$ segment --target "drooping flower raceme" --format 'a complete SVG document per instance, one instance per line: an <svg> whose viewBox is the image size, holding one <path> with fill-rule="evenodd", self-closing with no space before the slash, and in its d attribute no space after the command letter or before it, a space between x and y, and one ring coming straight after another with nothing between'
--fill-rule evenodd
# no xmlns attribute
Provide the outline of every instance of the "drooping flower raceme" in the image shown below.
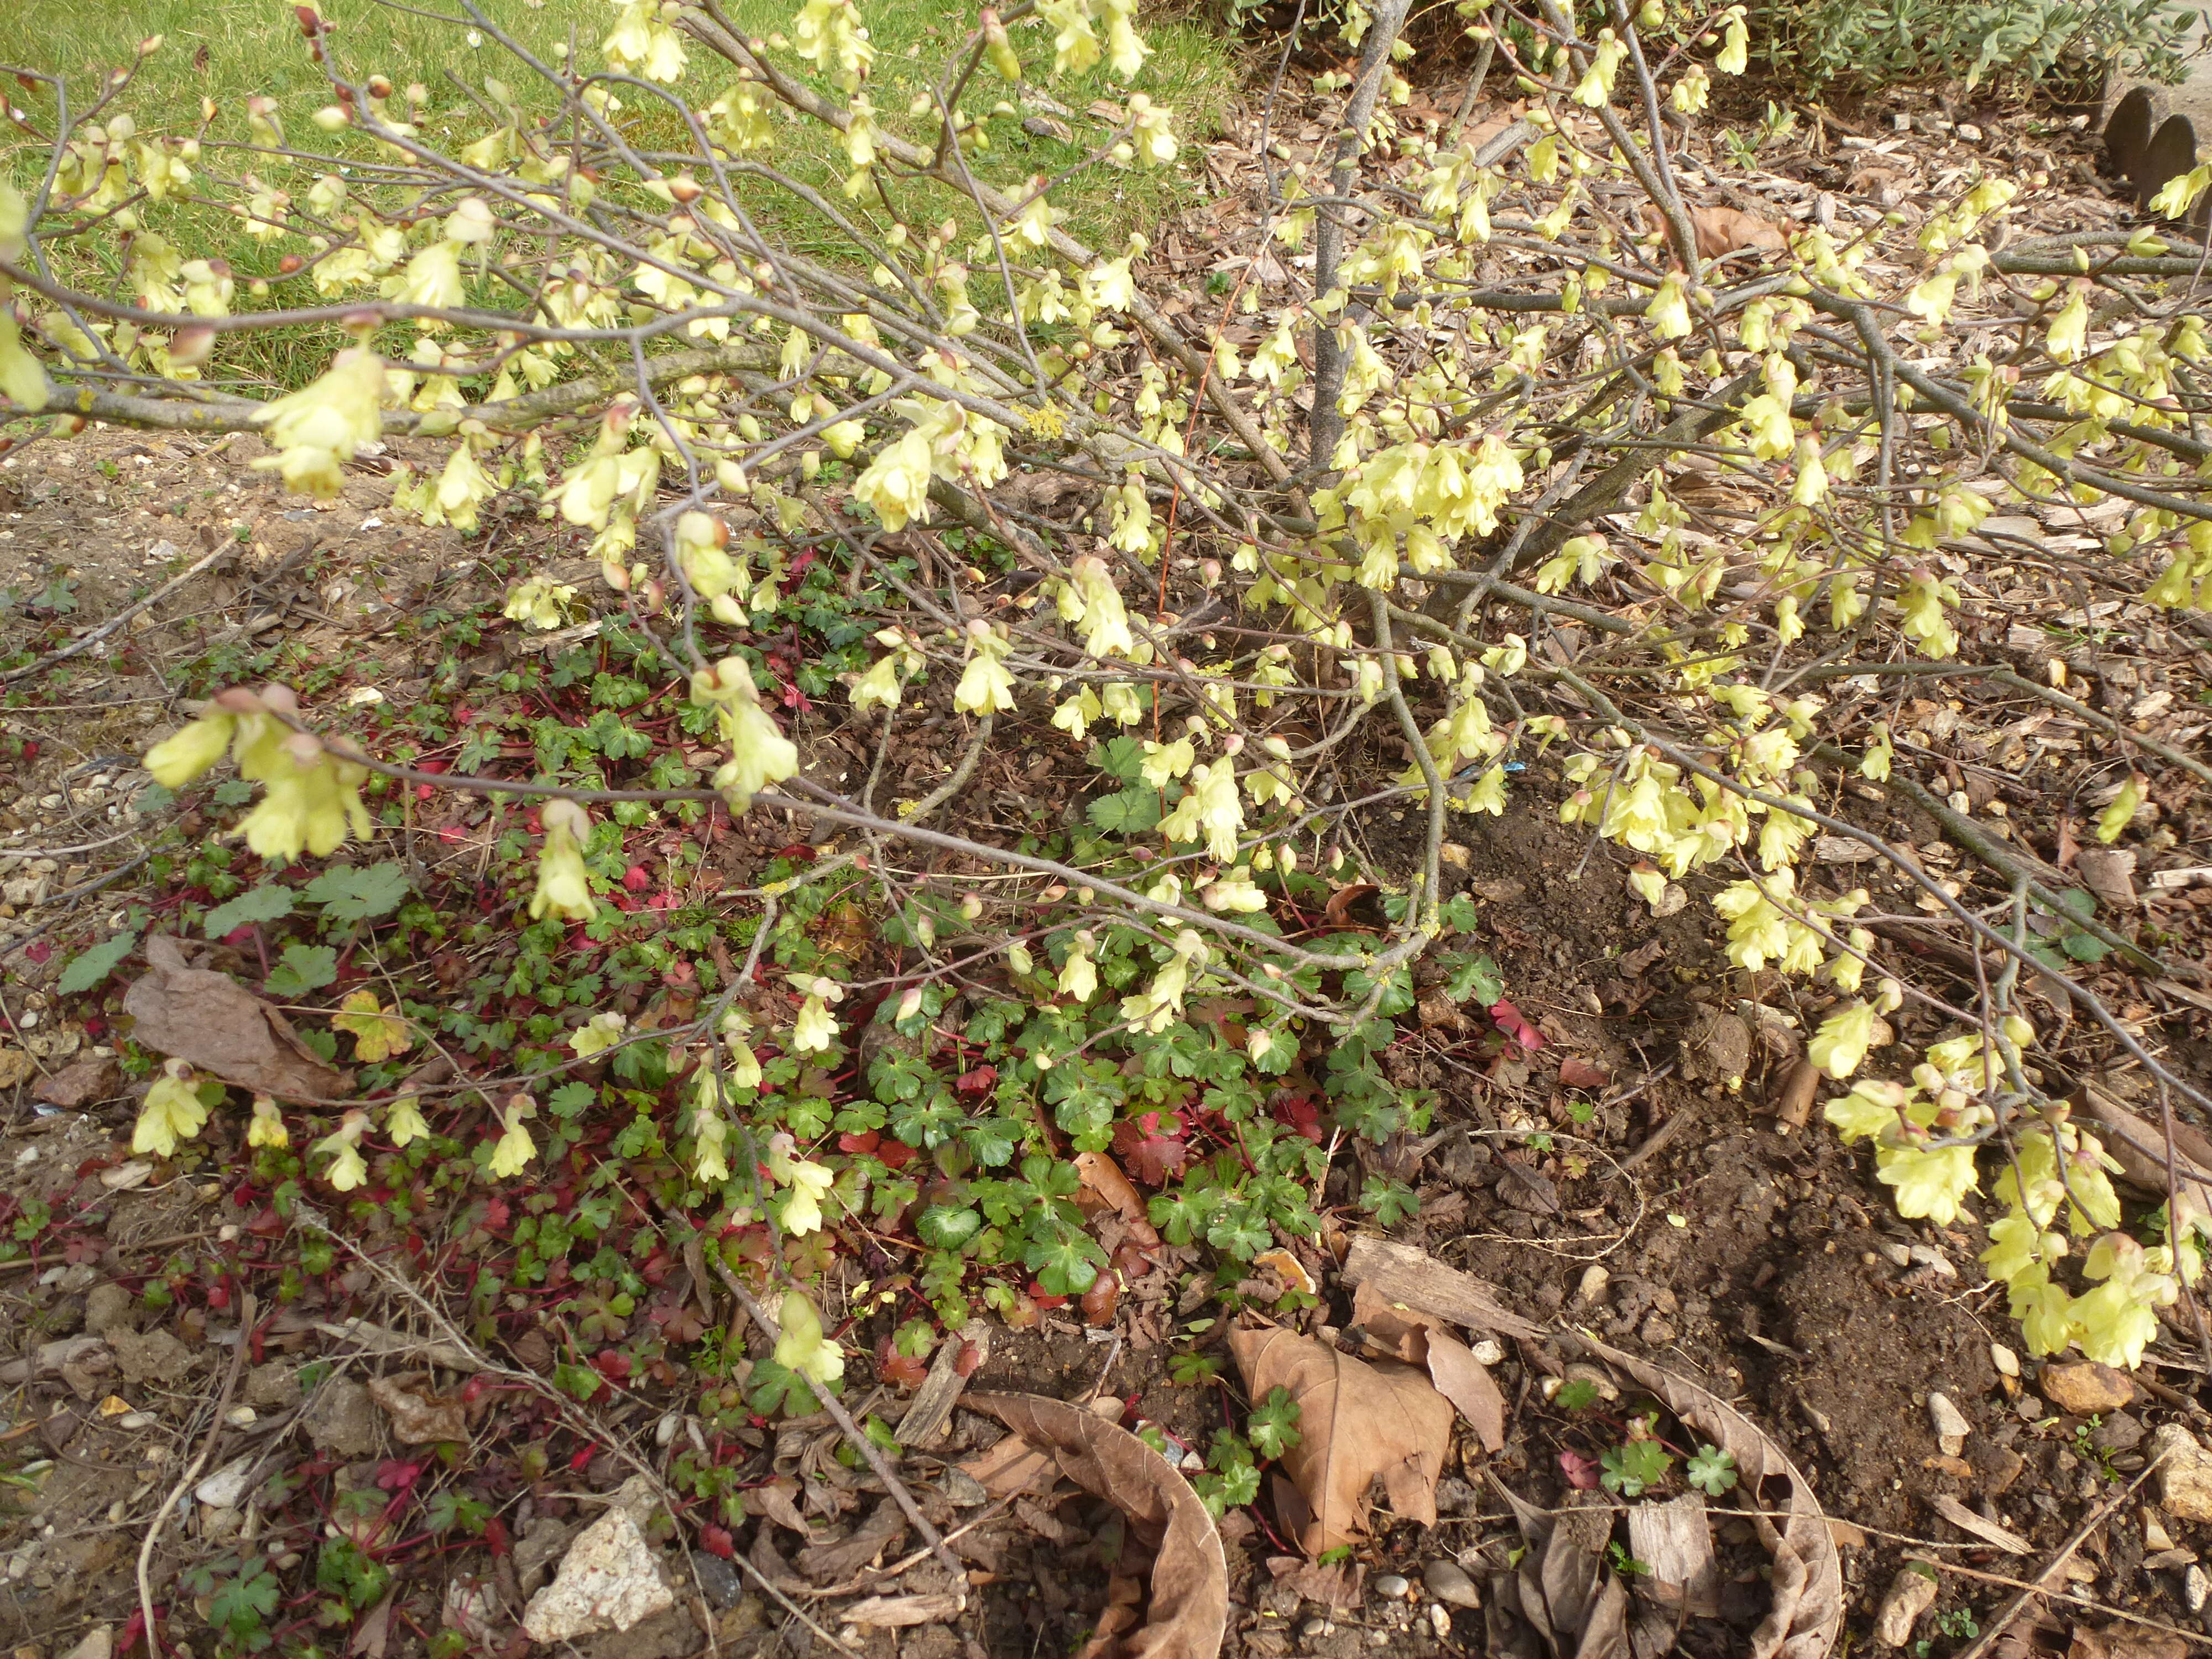
<svg viewBox="0 0 2212 1659"><path fill-rule="evenodd" d="M691 675L690 687L693 701L714 708L721 738L731 745L731 758L713 775L713 787L723 793L733 815L749 811L754 795L769 783L783 781L799 769L796 744L785 737L760 702L749 665L740 658L732 657Z"/></svg>

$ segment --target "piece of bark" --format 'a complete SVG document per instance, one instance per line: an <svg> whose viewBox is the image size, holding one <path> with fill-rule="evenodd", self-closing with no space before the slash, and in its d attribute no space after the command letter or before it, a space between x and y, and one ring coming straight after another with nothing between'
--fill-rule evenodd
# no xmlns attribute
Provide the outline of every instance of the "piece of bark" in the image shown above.
<svg viewBox="0 0 2212 1659"><path fill-rule="evenodd" d="M902 1445L922 1448L934 1443L942 1435L967 1381L959 1364L965 1340L957 1334L941 1343L926 1378L896 1425L894 1435Z"/></svg>
<svg viewBox="0 0 2212 1659"><path fill-rule="evenodd" d="M1719 1578L1704 1498L1694 1492L1668 1503L1633 1504L1627 1511L1631 1555L1650 1569L1638 1587L1646 1589L1668 1610L1689 1617L1717 1616Z"/></svg>
<svg viewBox="0 0 2212 1659"><path fill-rule="evenodd" d="M1389 1301L1437 1316L1459 1324L1503 1337L1534 1339L1540 1333L1534 1324L1507 1310L1481 1280L1443 1264L1419 1249L1363 1234L1352 1239L1342 1268L1344 1279L1355 1285L1371 1282Z"/></svg>

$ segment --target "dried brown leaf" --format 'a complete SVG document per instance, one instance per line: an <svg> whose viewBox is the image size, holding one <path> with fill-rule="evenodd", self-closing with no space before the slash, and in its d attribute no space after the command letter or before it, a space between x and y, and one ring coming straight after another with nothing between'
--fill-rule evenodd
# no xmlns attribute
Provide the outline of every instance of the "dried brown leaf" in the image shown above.
<svg viewBox="0 0 2212 1659"><path fill-rule="evenodd" d="M1486 1449L1493 1453L1504 1449L1506 1405L1494 1380L1466 1345L1444 1329L1433 1316L1390 1304L1370 1279L1355 1287L1352 1321L1364 1334L1370 1346L1388 1357L1427 1369L1432 1382L1475 1431Z"/></svg>
<svg viewBox="0 0 2212 1659"><path fill-rule="evenodd" d="M458 1396L440 1395L434 1390L428 1373L419 1372L372 1379L368 1386L372 1399L389 1414L394 1435L402 1443L420 1444L468 1440L469 1435L465 1406Z"/></svg>
<svg viewBox="0 0 2212 1659"><path fill-rule="evenodd" d="M1146 1620L1123 1638L1117 1650L1123 1659L1215 1659L1226 1631L1229 1582L1224 1548L1212 1519L1182 1474L1136 1436L1085 1408L1038 1395L982 1394L970 1396L970 1405L997 1417L1030 1446L1050 1449L1062 1474L1124 1510L1138 1536L1155 1548Z"/></svg>
<svg viewBox="0 0 2212 1659"><path fill-rule="evenodd" d="M886 1498L843 1540L808 1545L799 1552L794 1563L800 1572L817 1584L842 1581L881 1558L905 1535L906 1522L896 1502Z"/></svg>
<svg viewBox="0 0 2212 1659"><path fill-rule="evenodd" d="M1081 1182L1115 1213L1139 1246L1150 1251L1160 1246L1160 1237L1149 1221L1146 1203L1132 1182L1112 1159L1099 1152L1078 1152L1073 1161Z"/></svg>
<svg viewBox="0 0 2212 1659"><path fill-rule="evenodd" d="M1435 1330L1428 1338L1427 1363L1431 1382L1474 1430L1486 1452L1500 1452L1505 1445L1505 1402L1495 1380L1467 1346L1449 1334Z"/></svg>
<svg viewBox="0 0 2212 1659"><path fill-rule="evenodd" d="M1279 1556L1268 1558L1266 1565L1273 1579L1286 1583L1303 1598L1338 1608L1356 1609L1363 1604L1365 1567L1358 1562L1346 1561L1326 1566L1298 1557Z"/></svg>
<svg viewBox="0 0 2212 1659"><path fill-rule="evenodd" d="M112 1058L87 1054L41 1082L34 1092L33 1099L67 1109L78 1109L89 1103L110 1097L119 1081L119 1069Z"/></svg>
<svg viewBox="0 0 2212 1659"><path fill-rule="evenodd" d="M1803 1475L1774 1441L1747 1418L1703 1386L1583 1334L1572 1339L1593 1356L1635 1380L1684 1421L1734 1457L1742 1491L1767 1499L1748 1514L1772 1560L1770 1612L1751 1635L1752 1659L1822 1659L1832 1650L1841 1630L1844 1600L1840 1561L1830 1527ZM1774 1502L1771 1481L1785 1485L1787 1497ZM1771 1517L1779 1510L1784 1517L1778 1528Z"/></svg>
<svg viewBox="0 0 2212 1659"><path fill-rule="evenodd" d="M348 1091L349 1079L322 1061L299 1040L284 1015L225 974L189 967L178 940L155 934L144 944L149 970L130 986L123 1005L135 1022L131 1036L138 1044L186 1062L227 1082L283 1100L329 1099Z"/></svg>
<svg viewBox="0 0 2212 1659"><path fill-rule="evenodd" d="M1434 1524L1435 1490L1452 1423L1452 1405L1421 1372L1398 1365L1366 1364L1310 1339L1284 1329L1232 1330L1229 1344L1253 1399L1282 1386L1299 1405L1299 1443L1286 1453L1283 1463L1315 1513L1298 1541L1310 1556L1355 1541L1365 1532L1370 1483L1379 1474L1394 1511L1403 1518Z"/></svg>
<svg viewBox="0 0 2212 1659"><path fill-rule="evenodd" d="M1060 1474L1060 1462L1050 1449L1033 1444L1017 1433L1009 1435L959 1467L994 1498L1049 1491ZM1088 1401L1085 1409L1108 1420L1117 1419L1121 1411L1121 1401L1110 1395L1099 1395Z"/></svg>
<svg viewBox="0 0 2212 1659"><path fill-rule="evenodd" d="M1779 252L1787 250L1787 240L1779 228L1768 219L1725 206L1717 205L1692 210L1691 216L1701 259L1717 259L1741 248Z"/></svg>

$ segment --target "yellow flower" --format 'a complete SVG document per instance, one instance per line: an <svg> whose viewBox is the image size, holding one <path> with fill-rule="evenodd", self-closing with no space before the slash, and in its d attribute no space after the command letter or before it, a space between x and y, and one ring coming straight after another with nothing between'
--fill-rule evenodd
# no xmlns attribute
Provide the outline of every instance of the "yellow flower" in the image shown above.
<svg viewBox="0 0 2212 1659"><path fill-rule="evenodd" d="M266 1094L254 1097L247 1137L249 1146L258 1147L264 1146L281 1149L289 1146L289 1134L276 1102Z"/></svg>
<svg viewBox="0 0 2212 1659"><path fill-rule="evenodd" d="M1841 1079L1856 1073L1871 1043L1875 1028L1875 1012L1870 1004L1856 1000L1826 1018L1808 1048L1810 1061L1832 1079Z"/></svg>
<svg viewBox="0 0 2212 1659"><path fill-rule="evenodd" d="M1089 953L1091 941L1087 932L1079 930L1074 936L1057 981L1057 989L1060 994L1072 997L1078 1002L1087 1003L1097 992L1097 983L1095 964Z"/></svg>
<svg viewBox="0 0 2212 1659"><path fill-rule="evenodd" d="M406 1095L395 1100L387 1107L386 1126L386 1134L396 1146L404 1147L415 1139L427 1137L430 1131L422 1115L416 1096Z"/></svg>
<svg viewBox="0 0 2212 1659"><path fill-rule="evenodd" d="M20 328L13 315L0 310L0 392L24 412L35 413L46 408L50 398L43 365L21 344Z"/></svg>
<svg viewBox="0 0 2212 1659"><path fill-rule="evenodd" d="M164 1073L150 1086L135 1124L132 1142L133 1153L150 1153L163 1159L173 1156L179 1141L194 1138L207 1121L208 1109L200 1100L191 1068L183 1061L173 1060L165 1062Z"/></svg>
<svg viewBox="0 0 2212 1659"><path fill-rule="evenodd" d="M616 1045L621 1039L627 1026L627 1016L618 1012L609 1011L595 1014L582 1026L571 1034L568 1044L579 1059L587 1059Z"/></svg>
<svg viewBox="0 0 2212 1659"><path fill-rule="evenodd" d="M536 1156L538 1148L524 1121L536 1112L536 1103L526 1095L518 1094L511 1097L501 1115L503 1133L494 1147L488 1164L488 1172L495 1178L506 1178L520 1173Z"/></svg>
<svg viewBox="0 0 2212 1659"><path fill-rule="evenodd" d="M587 921L598 914L581 853L580 838L589 833L589 816L575 803L556 799L540 810L544 838L538 861L537 882L529 912L534 921L550 915L564 921Z"/></svg>
<svg viewBox="0 0 2212 1659"><path fill-rule="evenodd" d="M825 1335L819 1315L804 1293L795 1290L786 1292L779 1314L780 1334L773 1355L778 1364L823 1388L842 1378L845 1364L839 1344Z"/></svg>
<svg viewBox="0 0 2212 1659"><path fill-rule="evenodd" d="M968 624L972 653L953 696L955 710L979 715L1013 709L1012 679L1001 659L1012 649L1011 640L979 617Z"/></svg>
<svg viewBox="0 0 2212 1659"><path fill-rule="evenodd" d="M823 1164L805 1160L791 1160L787 1166L788 1192L780 1219L782 1231L793 1237L803 1237L821 1230L823 1218L822 1202L834 1182L834 1173Z"/></svg>
<svg viewBox="0 0 2212 1659"><path fill-rule="evenodd" d="M194 720L149 750L144 758L145 768L159 784L172 790L181 788L206 772L221 759L236 729L236 716L217 712Z"/></svg>
<svg viewBox="0 0 2212 1659"><path fill-rule="evenodd" d="M928 488L932 474L932 453L927 434L912 428L897 441L884 448L854 483L853 495L872 509L888 532L902 531L910 520L926 520L929 518Z"/></svg>
<svg viewBox="0 0 2212 1659"><path fill-rule="evenodd" d="M2147 788L2147 781L2141 774L2130 772L2113 800L2100 816L2095 830L2100 843L2111 844L2129 827L2141 809Z"/></svg>
<svg viewBox="0 0 2212 1659"><path fill-rule="evenodd" d="M337 1130L318 1142L310 1150L310 1155L330 1155L332 1160L324 1176L334 1189L342 1193L355 1189L367 1182L367 1164L357 1146L368 1126L367 1113L356 1109L346 1112Z"/></svg>
<svg viewBox="0 0 2212 1659"><path fill-rule="evenodd" d="M1664 341L1684 337L1691 334L1692 326L1681 274L1671 270L1663 276L1645 313L1655 337Z"/></svg>
<svg viewBox="0 0 2212 1659"><path fill-rule="evenodd" d="M270 441L281 453L253 461L256 470L280 470L289 487L325 499L335 499L343 489L340 464L352 459L361 447L377 441L380 432L380 409L387 390L384 365L373 352L352 348L337 354L327 373L298 392L264 405L252 417L269 429Z"/></svg>

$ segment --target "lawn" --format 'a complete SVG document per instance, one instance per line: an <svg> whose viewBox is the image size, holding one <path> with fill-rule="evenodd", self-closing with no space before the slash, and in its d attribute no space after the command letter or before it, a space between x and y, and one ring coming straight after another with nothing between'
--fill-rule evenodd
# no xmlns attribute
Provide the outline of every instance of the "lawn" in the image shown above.
<svg viewBox="0 0 2212 1659"><path fill-rule="evenodd" d="M211 137L244 138L246 99L258 93L277 98L294 136L317 137L305 118L327 100L321 71L309 57L289 0L130 0L90 6L82 0L17 0L8 56L36 70L66 74L81 106L105 70L130 62L140 41L159 34L163 45L143 66L124 103L143 131L188 132L198 125L204 99L216 107ZM418 81L430 90L428 131L465 141L483 129L465 88L497 77L532 104L532 76L481 32L371 0L325 0L319 9L334 27L337 60L350 76L383 73L399 87ZM904 125L901 114L951 45L973 26L975 8L929 0L890 4L863 4L878 56L871 92L888 125ZM1187 139L1209 133L1235 88L1234 70L1224 43L1202 27L1180 21L1149 24L1146 36L1154 50L1136 85L1177 112ZM1192 176L1101 171L1075 189L1071 229L1093 241L1117 243L1128 228L1147 225L1196 192ZM606 0L492 0L483 9L503 30L545 63L572 40L582 62L599 64L599 46L618 14ZM978 160L979 174L995 182L1063 170L1085 152L1003 118L991 124L994 150ZM785 121L780 164L814 183L832 176L812 133ZM736 0L731 13L748 33L767 37L788 29L796 7L773 0ZM1123 90L1101 70L1050 85L1051 95L1074 112ZM684 91L702 106L732 78L703 48L694 47ZM1015 36L1032 74L1050 64L1050 32L1035 24ZM988 74L978 77L968 103L981 115L1010 90ZM19 143L11 159L19 177L29 159Z"/></svg>

